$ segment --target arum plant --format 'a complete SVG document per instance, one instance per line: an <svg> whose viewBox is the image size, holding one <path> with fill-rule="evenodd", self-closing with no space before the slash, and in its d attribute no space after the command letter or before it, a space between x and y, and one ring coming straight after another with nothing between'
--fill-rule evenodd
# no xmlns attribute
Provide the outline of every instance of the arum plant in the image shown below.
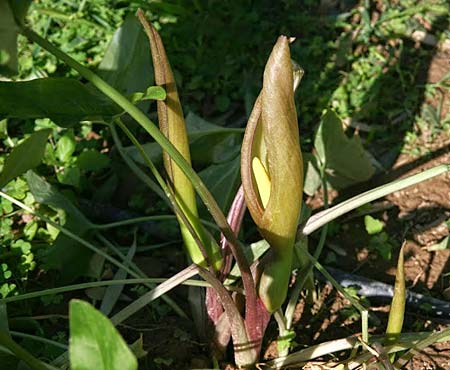
<svg viewBox="0 0 450 370"><path fill-rule="evenodd" d="M298 125L294 99L294 72L290 56L289 45L290 40L282 35L278 40L268 60L264 73L263 89L255 104L246 129L242 146L241 169L242 182L247 206L261 234L270 243L270 251L262 263L258 293L267 310L272 313L280 307L286 298L292 263L294 242L301 209L303 181L303 167L299 141Z"/></svg>
<svg viewBox="0 0 450 370"><path fill-rule="evenodd" d="M258 360L263 336L271 314L281 307L286 297L291 271L296 234L300 237L308 235L332 220L361 205L418 182L448 171L449 167L444 165L370 191L313 216L302 227L298 227L302 196L303 172L294 99L294 92L302 72L291 62L289 46L291 39L281 35L274 47L265 68L262 91L256 102L248 123L242 148L241 174L243 191L246 204L261 234L270 245L268 253L262 258L257 271L251 270L236 236L245 206L242 200L242 191L238 193L227 220L216 202L190 164L188 141L181 108L172 72L160 37L139 12L140 18L149 37L154 63L156 83L166 89L166 99L158 103L159 130L138 107L90 70L80 64L21 23L16 24L21 33L71 66L132 117L160 144L164 152L164 163L167 176L161 187L168 186L175 199L175 210L179 219L186 249L194 264L132 303L114 316L112 321L116 324L130 317L133 313L182 282L198 274L214 289L223 309L217 316L217 325L223 333L221 345L225 348L231 336L235 350L235 362L239 367L253 366ZM200 225L195 202L194 190L199 194L224 236L221 245L224 251L226 263L220 259L218 246ZM229 251L236 260L243 287L243 294L236 290L232 293L223 282L230 269ZM127 265L112 258L105 253L104 257L135 277L139 277ZM64 232L69 236L99 254L103 253L101 249L95 249L76 235ZM136 146L140 145L118 118L117 123ZM391 332L396 335L400 331L397 318ZM321 272L326 273L313 257L308 257ZM10 199L8 195L0 192L1 197ZM245 303L239 304L242 297Z"/></svg>

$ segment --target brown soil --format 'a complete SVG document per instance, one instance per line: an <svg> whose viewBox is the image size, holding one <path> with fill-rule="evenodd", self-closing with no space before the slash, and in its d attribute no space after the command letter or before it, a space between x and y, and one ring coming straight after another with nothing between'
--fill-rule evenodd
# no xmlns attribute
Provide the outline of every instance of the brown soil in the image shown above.
<svg viewBox="0 0 450 370"><path fill-rule="evenodd" d="M370 248L370 237L365 230L363 218L353 214L343 218L340 231L328 239L328 249L324 251L325 259L338 255L336 266L344 270L391 284L395 282L396 260L401 245L405 242L405 271L407 286L411 290L443 299L447 298L450 284L450 249L429 252L428 247L436 244L449 234L449 229L445 222L450 219L450 172L390 195L384 202L376 203L380 210L371 215L382 220L393 248L391 260L386 260ZM351 335L360 332L360 321L345 316L347 302L335 293L331 286L327 285L320 290L320 306L314 314L305 309L304 301L300 302L297 309L296 341L305 346ZM419 159L407 154L400 155L389 174L371 181L369 188L399 177L405 177L438 165L450 163L450 133L442 132L431 137L429 132L420 132L417 145L421 147L421 152L430 154ZM414 357L406 367L411 370L422 369L450 369L450 342L434 344ZM438 330L448 326L414 312L407 312L403 331ZM450 55L439 52L432 60L428 74L428 82L439 82L450 70ZM372 333L382 333L387 321L389 306L373 307L382 324L371 329ZM441 119L449 112L450 94L448 90L442 90L444 101ZM323 206L321 194L317 194L307 201L310 206L319 208ZM264 354L268 358L276 357L276 348L272 344ZM332 191L329 195L330 199L339 198L339 193ZM439 97L435 97L435 101L427 99L428 104L437 105Z"/></svg>

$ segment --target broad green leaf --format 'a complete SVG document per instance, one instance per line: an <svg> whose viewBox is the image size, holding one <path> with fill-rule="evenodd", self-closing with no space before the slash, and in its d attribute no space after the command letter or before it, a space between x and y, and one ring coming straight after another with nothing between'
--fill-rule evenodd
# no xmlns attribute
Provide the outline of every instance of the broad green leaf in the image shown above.
<svg viewBox="0 0 450 370"><path fill-rule="evenodd" d="M382 222L380 220L376 219L369 215L366 215L364 219L365 227L368 234L371 235L377 234L381 232L383 230L384 226Z"/></svg>
<svg viewBox="0 0 450 370"><path fill-rule="evenodd" d="M319 166L317 162L317 158L313 154L309 153L302 153L304 164L304 173L305 171L304 180L304 186L303 190L306 195L312 196L321 185L322 181L320 175Z"/></svg>
<svg viewBox="0 0 450 370"><path fill-rule="evenodd" d="M229 162L220 164L214 164L208 167L199 173L199 175L214 197L222 210L226 211L230 206L239 184L240 176L240 158L238 155L235 159Z"/></svg>
<svg viewBox="0 0 450 370"><path fill-rule="evenodd" d="M50 206L56 209L63 209L67 214L76 219L81 228L90 228L92 224L76 206L63 195L59 192L44 179L32 171L28 171L25 176L30 190L37 202Z"/></svg>
<svg viewBox="0 0 450 370"><path fill-rule="evenodd" d="M83 120L102 120L109 121L115 116L123 111L110 100L93 87L83 84L75 79L63 78L43 78L29 81L13 82L8 82L0 81L0 117L29 118L49 118L61 127L68 127Z"/></svg>
<svg viewBox="0 0 450 370"><path fill-rule="evenodd" d="M315 138L315 146L319 158L321 162L326 164L327 174L328 181L335 187L340 188L359 182L368 180L374 173L374 169L367 154L365 152L359 137L355 135L351 138L348 138L343 130L342 123L334 111L328 110L323 117Z"/></svg>
<svg viewBox="0 0 450 370"><path fill-rule="evenodd" d="M94 149L92 150L88 150L83 152L78 156L77 163L78 167L83 170L90 171L97 171L102 169L108 167L110 163L110 159L106 155L101 153Z"/></svg>
<svg viewBox="0 0 450 370"><path fill-rule="evenodd" d="M190 143L191 159L195 166L200 166L224 163L234 159L240 153L240 149L243 133L242 129L230 129L210 123L191 112L187 114L185 121ZM162 152L160 147L156 142L143 144L143 148L147 154L154 163L160 163L162 159ZM125 152L135 160L141 164L145 164L137 149L133 147L128 147Z"/></svg>
<svg viewBox="0 0 450 370"><path fill-rule="evenodd" d="M80 300L72 300L70 303L69 313L70 327L70 340L69 353L71 368L73 370L137 370L138 364L135 357L113 324L101 313L88 303Z"/></svg>
<svg viewBox="0 0 450 370"><path fill-rule="evenodd" d="M57 173L57 178L60 183L66 185L72 186L76 188L80 187L81 172L79 168L75 166L67 166L63 168L63 170Z"/></svg>
<svg viewBox="0 0 450 370"><path fill-rule="evenodd" d="M89 275L90 270L89 263L94 253L72 239L60 233L57 237L51 248L45 253L44 260L47 268L60 270L61 274L61 282L72 282L76 277ZM66 222L63 226L83 238L88 238L92 227L90 222L68 199L42 178L32 171L28 171L25 177L28 183L30 190L37 202L50 206L57 210L64 210L66 214Z"/></svg>
<svg viewBox="0 0 450 370"><path fill-rule="evenodd" d="M43 157L47 140L51 130L45 129L46 130L41 130L34 133L28 138L20 144L14 148L6 160L2 171L0 175L0 188L4 187L5 185L18 176L40 164Z"/></svg>
<svg viewBox="0 0 450 370"><path fill-rule="evenodd" d="M100 74L108 83L117 89L123 94L128 95L137 92L145 91L153 82L153 72L148 41L136 17L130 14L125 20L121 27L116 31L106 51L102 61L99 66Z"/></svg>
<svg viewBox="0 0 450 370"><path fill-rule="evenodd" d="M76 142L74 136L70 134L66 134L60 138L57 143L56 148L56 154L59 160L64 163L68 161L71 157L75 150L76 146Z"/></svg>

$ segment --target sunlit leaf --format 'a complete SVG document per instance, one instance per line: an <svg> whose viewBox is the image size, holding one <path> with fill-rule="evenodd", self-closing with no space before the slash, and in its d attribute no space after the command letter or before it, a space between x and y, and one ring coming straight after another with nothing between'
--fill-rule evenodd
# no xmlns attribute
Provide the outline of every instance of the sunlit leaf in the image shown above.
<svg viewBox="0 0 450 370"><path fill-rule="evenodd" d="M343 130L342 122L333 110L328 110L323 117L315 138L314 144L320 161L326 165L327 173L327 180L335 187L341 188L355 183L368 180L374 173L374 169L363 147L359 136L347 137Z"/></svg>
<svg viewBox="0 0 450 370"><path fill-rule="evenodd" d="M80 300L72 300L69 307L70 335L70 342L69 351L71 370L136 370L138 365L135 357L117 330L108 318L98 311L88 303Z"/></svg>
<svg viewBox="0 0 450 370"><path fill-rule="evenodd" d="M368 234L371 235L377 234L381 232L383 230L384 226L382 222L380 220L376 219L369 215L366 215L364 218L365 227Z"/></svg>
<svg viewBox="0 0 450 370"><path fill-rule="evenodd" d="M100 74L109 84L125 95L145 91L153 82L153 71L150 64L152 64L148 47L148 41L137 18L131 13L125 20L121 27L115 32L111 41L99 66Z"/></svg>
<svg viewBox="0 0 450 370"><path fill-rule="evenodd" d="M69 127L83 120L102 120L109 121L115 116L119 114L122 110L110 100L93 87L85 85L75 79L61 78L43 78L29 81L13 82L8 82L0 81L0 117L29 118L49 118L62 127Z"/></svg>

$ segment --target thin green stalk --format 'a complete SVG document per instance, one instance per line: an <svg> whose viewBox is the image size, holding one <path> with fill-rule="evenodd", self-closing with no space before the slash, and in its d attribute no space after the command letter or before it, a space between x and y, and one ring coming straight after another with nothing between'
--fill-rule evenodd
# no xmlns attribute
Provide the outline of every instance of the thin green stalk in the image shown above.
<svg viewBox="0 0 450 370"><path fill-rule="evenodd" d="M287 330L292 327L293 318L298 300L301 292L308 279L312 275L313 266L309 265L302 269L298 275L299 276L292 290L291 296L287 305L285 313ZM321 231L320 238L314 253L314 258L318 260L324 247L328 230L328 224L325 224ZM325 172L325 166L321 165L321 175L324 204L324 210L328 209L329 205L328 194L328 189ZM295 248L295 252L298 259L301 259L299 248ZM306 237L299 234L299 238ZM307 248L307 242L305 247L303 248Z"/></svg>
<svg viewBox="0 0 450 370"><path fill-rule="evenodd" d="M156 299L165 294L180 284L194 276L198 274L198 266L192 264L169 279L168 279L149 292L148 292L114 315L111 319L114 325L116 325L122 322L135 313Z"/></svg>
<svg viewBox="0 0 450 370"><path fill-rule="evenodd" d="M400 357L394 364L395 369L400 369L406 365L409 360L415 355L421 351L425 348L437 342L443 341L445 337L448 341L450 338L450 327L436 333L430 333L429 336L423 339L417 343L407 352Z"/></svg>
<svg viewBox="0 0 450 370"><path fill-rule="evenodd" d="M114 125L110 125L111 132L115 145L119 152L122 158L127 165L140 180L145 184L170 206L170 203L165 193L161 189L147 174L143 172L135 162L126 154L121 141L120 140Z"/></svg>
<svg viewBox="0 0 450 370"><path fill-rule="evenodd" d="M124 124L120 119L116 119L117 124L132 142L134 146L138 149L142 157L156 179L158 183L163 190L169 202L173 209L192 236L193 239L202 253L205 261L208 261L208 257L203 244L199 236L194 229L193 224L192 215L187 215L183 211L178 199L171 189L166 183L138 140Z"/></svg>
<svg viewBox="0 0 450 370"><path fill-rule="evenodd" d="M122 268L126 271L132 276L136 278L140 278L141 277L137 274L130 268L126 266L119 261L109 255L99 248L81 238L65 228L48 218L39 212L35 210L7 194L0 191L0 197L2 197L26 211L36 216L47 223L51 225L70 238L105 258L107 260L118 267ZM187 318L187 316L181 308L172 300L168 297L162 297L168 305L178 314L182 317Z"/></svg>
<svg viewBox="0 0 450 370"><path fill-rule="evenodd" d="M35 357L30 353L11 339L7 333L3 331L0 331L0 344L8 349L18 358L26 363L31 369L36 370L44 370L55 369L52 367L44 363Z"/></svg>
<svg viewBox="0 0 450 370"><path fill-rule="evenodd" d="M95 224L94 223L93 228L99 230L119 227L136 224L137 223L141 223L155 221L159 221L176 220L176 217L173 215L155 215L153 216L148 216L138 217L130 219L120 221L104 224Z"/></svg>
<svg viewBox="0 0 450 370"><path fill-rule="evenodd" d="M68 348L68 345L63 344L49 339L29 334L14 331L10 331L10 334L15 337L26 339L45 344L65 350L69 349Z"/></svg>
<svg viewBox="0 0 450 370"><path fill-rule="evenodd" d="M179 152L159 130L155 124L137 107L130 102L130 101L88 68L82 65L65 53L37 34L29 28L22 27L21 32L26 37L69 65L72 68L89 81L124 110L141 125L170 156L190 180L198 194L221 230L227 238L235 244L237 241L226 220L226 218L212 195L199 177Z"/></svg>
<svg viewBox="0 0 450 370"><path fill-rule="evenodd" d="M309 218L306 224L301 230L304 235L308 235L333 220L367 203L368 203L392 193L442 174L450 170L450 165L446 164L443 164L414 175L394 181L376 188L363 193L345 201L333 207L318 213Z"/></svg>
<svg viewBox="0 0 450 370"><path fill-rule="evenodd" d="M256 301L256 289L250 269L239 243L236 237L230 227L222 211L214 198L200 178L180 153L139 108L133 105L130 101L93 72L76 61L68 55L37 34L29 28L21 27L21 33L26 37L69 65L107 96L122 108L143 127L168 154L190 180L194 188L202 200L223 234L230 244L230 248L240 268L248 299Z"/></svg>
<svg viewBox="0 0 450 370"><path fill-rule="evenodd" d="M357 299L348 294L345 290L332 276L315 258L308 253L309 254L307 254L316 269L325 276L326 279L332 284L334 288L340 292L360 313L367 310L366 308L359 303Z"/></svg>
<svg viewBox="0 0 450 370"><path fill-rule="evenodd" d="M36 298L44 296L53 295L92 288L118 285L143 284L159 284L169 280L166 278L138 278L134 279L110 280L83 283L70 285L38 291L23 294L0 299L0 303L9 303ZM180 284L190 286L210 287L209 283L199 280L187 280Z"/></svg>

